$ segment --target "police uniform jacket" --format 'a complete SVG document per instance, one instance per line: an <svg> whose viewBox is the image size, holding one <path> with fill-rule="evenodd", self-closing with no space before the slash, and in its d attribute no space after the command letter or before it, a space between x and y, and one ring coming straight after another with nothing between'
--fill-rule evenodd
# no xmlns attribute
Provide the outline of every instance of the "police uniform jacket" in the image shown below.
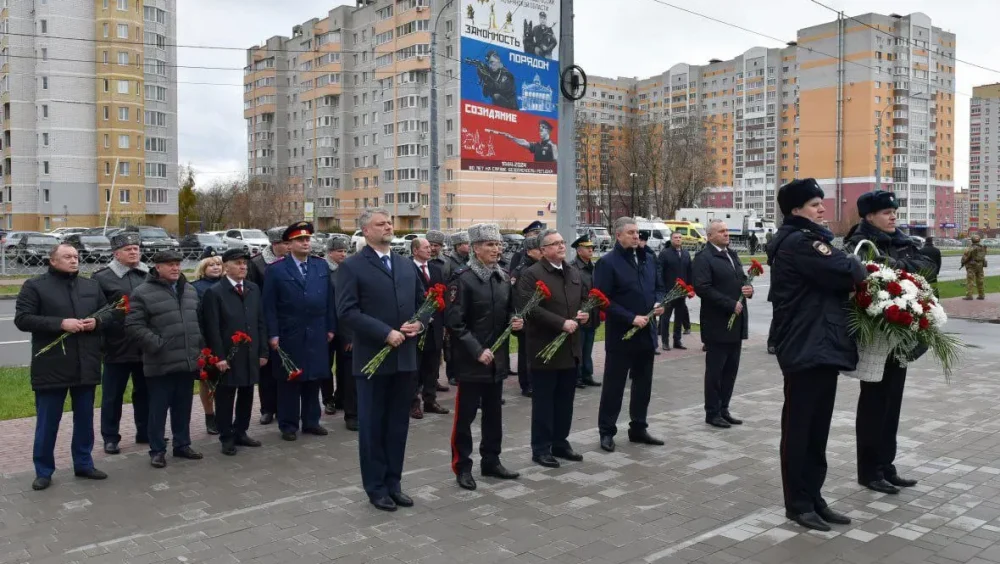
<svg viewBox="0 0 1000 564"><path fill-rule="evenodd" d="M123 265L115 260L106 267L95 272L90 278L98 283L108 303L117 302L121 297L126 295L131 297L132 292L146 280L149 271L139 267L132 268ZM118 312L114 315L109 316L105 324L104 357L104 363L134 363L141 362L142 354L138 344L130 341L126 335L124 325L125 317L123 313Z"/></svg>
<svg viewBox="0 0 1000 564"><path fill-rule="evenodd" d="M255 284L247 280L243 281L243 296L239 294L226 276L221 282L210 287L202 297L202 325L206 346L219 358L225 359L233 349L232 337L238 330L250 335L251 343L241 343L228 361L229 369L222 374L221 384L238 388L252 386L258 382L260 370L259 359L269 357L266 325L264 320L261 289Z"/></svg>
<svg viewBox="0 0 1000 564"><path fill-rule="evenodd" d="M268 339L278 337L281 349L289 355L299 369L304 372L299 379L305 381L330 379L329 348L327 333L337 333L337 323L333 287L330 281L330 271L325 260L311 256L307 257L307 274L304 278L299 267L289 254L270 265L267 270L263 293L263 305L268 334Z"/></svg>
<svg viewBox="0 0 1000 564"><path fill-rule="evenodd" d="M444 265L442 269L444 280L449 281L454 274L459 270L466 267L468 263L468 258L463 259L456 253L453 252L444 256Z"/></svg>
<svg viewBox="0 0 1000 564"><path fill-rule="evenodd" d="M505 330L513 313L514 301L513 291L508 277L492 271L486 281L468 266L456 272L449 284L445 321L450 334L449 345L455 378L461 382L494 383L503 381L509 373L509 339L496 351L493 363L484 366L478 360L483 351L490 347Z"/></svg>
<svg viewBox="0 0 1000 564"><path fill-rule="evenodd" d="M564 262L560 270L544 259L525 269L518 280L515 304L518 310L522 310L534 292L537 281L541 281L551 290L551 297L540 302L525 318L525 342L531 370L559 370L575 368L582 357L582 339L578 331L571 334L547 364L536 355L562 332L563 325L566 320L575 318L590 289L584 282L579 270Z"/></svg>
<svg viewBox="0 0 1000 564"><path fill-rule="evenodd" d="M796 373L824 367L832 367L844 371L853 371L858 361L857 346L848 333L848 300L857 283L863 281L866 274L862 265L844 252L831 246L832 233L807 219L791 215L786 217L767 249L768 263L771 268L771 288L770 297L777 322L775 326L776 353L780 368L785 373Z"/></svg>
<svg viewBox="0 0 1000 564"><path fill-rule="evenodd" d="M94 331L74 333L61 343L40 356L35 356L40 350L58 338L63 332L61 325L64 318L85 319L108 303L97 282L74 273L66 273L50 268L48 272L28 280L23 285L16 300L14 324L21 331L31 333L32 360L30 370L31 388L36 391L41 390L98 385L101 380L101 344L102 334L101 319Z"/></svg>
<svg viewBox="0 0 1000 564"><path fill-rule="evenodd" d="M934 273L935 264L927 257L921 254L915 243L906 235L898 229L891 234L883 232L863 219L859 224L853 227L845 239L845 252L852 253L860 241L866 239L874 243L879 250L881 257L873 260L886 263L891 268L903 269L914 274ZM866 246L859 251L861 257L865 257L870 248Z"/></svg>
<svg viewBox="0 0 1000 564"><path fill-rule="evenodd" d="M593 274L595 267L595 261L585 262L577 256L572 262L572 265L580 272L582 279L588 290L594 287ZM590 317L587 323L582 326L590 330L596 330L600 324L600 311L597 307L589 311Z"/></svg>
<svg viewBox="0 0 1000 564"><path fill-rule="evenodd" d="M656 276L656 267L649 254L632 249L626 249L616 242L614 247L597 262L594 272L594 284L611 302L606 312L605 347L608 352L653 352L655 344L655 335L650 323L628 340L623 340L623 335L633 327L632 323L635 317L647 315L664 296L663 280Z"/></svg>
<svg viewBox="0 0 1000 564"><path fill-rule="evenodd" d="M693 284L696 293L701 299L700 318L702 342L707 343L734 344L748 338L748 308L745 303L743 311L729 330L728 323L742 294L742 287L746 284L747 276L735 251L729 248L720 251L710 243L696 255L692 262Z"/></svg>
<svg viewBox="0 0 1000 564"><path fill-rule="evenodd" d="M139 345L143 352L143 370L146 377L160 377L181 372L193 374L198 370L197 361L203 342L198 315L199 300L194 288L182 274L176 284L176 292L172 289L173 285L161 279L155 270L151 270L146 282L134 291L130 303L131 310L126 317L125 326L128 337Z"/></svg>

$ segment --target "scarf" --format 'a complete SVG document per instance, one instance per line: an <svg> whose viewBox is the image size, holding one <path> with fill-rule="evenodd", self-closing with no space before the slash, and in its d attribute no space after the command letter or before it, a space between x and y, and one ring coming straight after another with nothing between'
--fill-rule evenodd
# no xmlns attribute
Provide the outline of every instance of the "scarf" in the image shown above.
<svg viewBox="0 0 1000 564"><path fill-rule="evenodd" d="M483 264L478 258L471 254L468 264L469 268L484 282L488 281L491 275L496 274L502 281L504 272L499 264L487 265Z"/></svg>
<svg viewBox="0 0 1000 564"><path fill-rule="evenodd" d="M144 274L148 274L149 270L148 266L140 261L135 267L129 267L121 263L117 259L113 259L108 265L108 267L118 278L122 278L128 274L132 270L137 270Z"/></svg>
<svg viewBox="0 0 1000 564"><path fill-rule="evenodd" d="M281 258L274 255L272 250L270 246L264 248L261 252L264 262L269 265L275 262Z"/></svg>

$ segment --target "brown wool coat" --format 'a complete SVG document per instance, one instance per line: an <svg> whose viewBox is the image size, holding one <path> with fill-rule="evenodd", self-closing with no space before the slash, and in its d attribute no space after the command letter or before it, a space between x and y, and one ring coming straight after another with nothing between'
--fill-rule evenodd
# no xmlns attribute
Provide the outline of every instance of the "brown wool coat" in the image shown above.
<svg viewBox="0 0 1000 564"><path fill-rule="evenodd" d="M535 292L536 281L540 280L547 285L552 294L550 299L542 301L526 319L526 337L525 341L531 370L557 370L575 368L582 358L582 341L578 330L570 336L549 363L545 363L537 356L540 351L561 333L565 320L575 318L587 296L589 289L579 269L564 261L562 270L553 267L547 260L543 259L522 272L518 279L515 303L517 311L521 311Z"/></svg>

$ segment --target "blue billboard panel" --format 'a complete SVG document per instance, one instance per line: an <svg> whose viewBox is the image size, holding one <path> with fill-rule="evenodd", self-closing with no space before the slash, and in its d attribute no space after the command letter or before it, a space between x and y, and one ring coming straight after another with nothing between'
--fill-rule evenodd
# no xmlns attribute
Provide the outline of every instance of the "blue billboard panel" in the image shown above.
<svg viewBox="0 0 1000 564"><path fill-rule="evenodd" d="M553 120L558 118L559 71L558 62L493 45L464 36L461 40L462 64L462 81L461 96L463 100L532 114Z"/></svg>

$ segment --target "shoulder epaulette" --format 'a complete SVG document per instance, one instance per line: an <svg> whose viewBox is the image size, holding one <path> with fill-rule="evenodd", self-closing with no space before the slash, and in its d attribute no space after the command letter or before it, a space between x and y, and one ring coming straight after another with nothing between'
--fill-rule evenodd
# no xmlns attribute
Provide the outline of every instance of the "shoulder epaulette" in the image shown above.
<svg viewBox="0 0 1000 564"><path fill-rule="evenodd" d="M452 273L452 278L459 276L465 272L466 272L472 269L467 265L466 265L459 268Z"/></svg>

